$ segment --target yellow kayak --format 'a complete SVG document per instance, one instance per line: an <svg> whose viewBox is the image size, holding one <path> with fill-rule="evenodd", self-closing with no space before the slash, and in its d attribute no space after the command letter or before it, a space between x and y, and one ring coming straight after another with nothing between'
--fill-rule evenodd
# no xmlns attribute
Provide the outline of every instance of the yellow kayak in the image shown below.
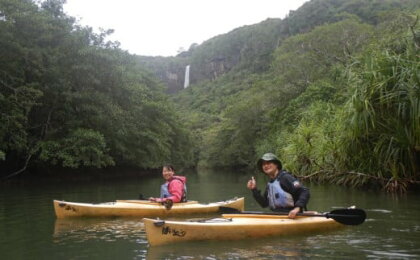
<svg viewBox="0 0 420 260"><path fill-rule="evenodd" d="M168 217L184 215L216 213L219 211L219 207L228 207L237 209L241 211L244 209L244 198L242 197L219 202L205 203L200 203L196 201L191 201L183 203L174 203L170 209L159 203L142 200L118 200L114 202L108 202L96 204L88 203L71 202L55 200L53 201L55 212L57 218L78 217Z"/></svg>
<svg viewBox="0 0 420 260"><path fill-rule="evenodd" d="M199 221L172 221L149 219L147 218L143 219L144 224L148 241L151 246L161 245L169 243L202 240L233 240L271 236L290 235L318 232L336 229L343 226L343 225L330 218L325 218L305 216L300 216L295 219L290 219L286 216L282 215L274 216L275 215L231 214L223 214L221 218L217 218Z"/></svg>

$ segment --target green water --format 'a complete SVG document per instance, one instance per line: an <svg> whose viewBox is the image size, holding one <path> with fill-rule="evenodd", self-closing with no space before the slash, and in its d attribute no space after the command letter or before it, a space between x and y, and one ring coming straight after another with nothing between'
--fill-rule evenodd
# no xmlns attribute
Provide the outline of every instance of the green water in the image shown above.
<svg viewBox="0 0 420 260"><path fill-rule="evenodd" d="M311 190L310 210L324 211L355 205L366 210L368 217L365 223L326 233L252 240L201 242L191 242L166 246L150 247L147 242L141 220L136 218L84 219L57 220L54 215L52 199L82 202L104 202L119 199L137 199L139 192L146 196L158 196L162 177L158 174L150 177L122 177L111 180L77 180L69 181L24 179L17 182L5 183L0 184L0 245L1 259L287 259L420 259L420 215L419 193L413 193L402 196L395 196L375 191L364 191L331 185L320 185L305 183ZM219 201L234 197L245 197L245 210L261 210L246 188L246 183L251 174L227 172L203 171L187 173L189 198L203 202ZM263 177L257 175L258 186L263 189L265 181Z"/></svg>

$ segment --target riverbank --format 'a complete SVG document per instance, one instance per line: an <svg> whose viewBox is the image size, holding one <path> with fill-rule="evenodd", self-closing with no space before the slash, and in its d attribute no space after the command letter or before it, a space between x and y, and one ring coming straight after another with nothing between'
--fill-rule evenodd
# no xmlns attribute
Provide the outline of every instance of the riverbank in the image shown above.
<svg viewBox="0 0 420 260"><path fill-rule="evenodd" d="M38 180L43 182L48 181L48 182L65 181L77 182L105 180L115 180L143 178L155 176L161 174L160 169L141 169L129 167L109 167L104 169L91 169L87 168L77 169L57 168L37 169L28 170L11 178L1 181L4 182L18 182L23 180L28 181L28 180L36 182Z"/></svg>

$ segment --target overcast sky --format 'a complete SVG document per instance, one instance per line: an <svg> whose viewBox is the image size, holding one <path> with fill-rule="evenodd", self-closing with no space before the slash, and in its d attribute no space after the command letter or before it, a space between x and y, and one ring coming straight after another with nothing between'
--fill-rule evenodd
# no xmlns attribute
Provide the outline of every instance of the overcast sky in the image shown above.
<svg viewBox="0 0 420 260"><path fill-rule="evenodd" d="M94 28L115 29L114 35L108 40L115 40L121 42L121 48L133 54L152 56L175 56L180 48L188 49L193 42L199 44L217 35L223 34L242 26L258 23L268 18L284 18L291 10L295 10L309 0L67 0L63 10L69 15L77 18L82 25L88 25Z"/></svg>

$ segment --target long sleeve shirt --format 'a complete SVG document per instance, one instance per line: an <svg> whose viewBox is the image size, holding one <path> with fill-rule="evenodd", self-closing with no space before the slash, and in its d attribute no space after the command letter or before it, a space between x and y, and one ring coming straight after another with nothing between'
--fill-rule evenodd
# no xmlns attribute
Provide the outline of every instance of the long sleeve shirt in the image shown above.
<svg viewBox="0 0 420 260"><path fill-rule="evenodd" d="M310 197L309 189L302 185L296 178L286 171L283 170L279 172L276 178L280 181L281 188L292 195L294 202L294 207L300 207L302 211L305 209ZM253 196L256 201L260 204L260 206L264 208L269 206L268 191L268 183L265 192L261 196L261 191L257 189L252 190ZM279 208L275 210L286 211L293 209L294 208ZM275 180L270 180L271 183Z"/></svg>

